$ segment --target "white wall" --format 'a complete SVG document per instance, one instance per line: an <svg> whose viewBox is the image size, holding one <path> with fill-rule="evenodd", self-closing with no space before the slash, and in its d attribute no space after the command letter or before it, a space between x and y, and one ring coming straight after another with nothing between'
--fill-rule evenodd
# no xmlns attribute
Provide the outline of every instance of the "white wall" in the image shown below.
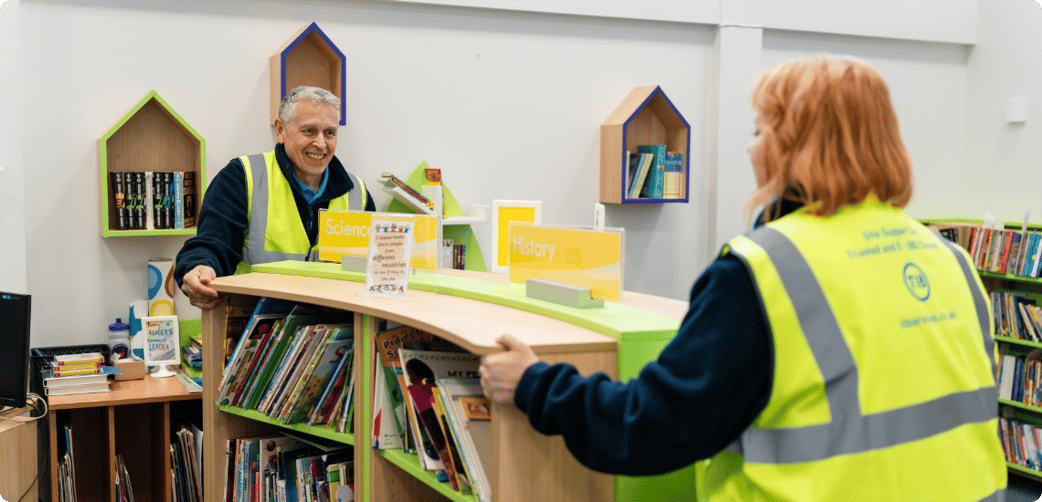
<svg viewBox="0 0 1042 502"><path fill-rule="evenodd" d="M30 210L25 204L24 183L25 178L22 155L22 66L19 18L20 0L0 0L0 117L5 117L0 123L0 220L0 282L0 291L23 293L28 292L26 265L25 214Z"/></svg>
<svg viewBox="0 0 1042 502"><path fill-rule="evenodd" d="M1028 13L997 6L1030 0L992 0L978 5L974 0L956 0L931 27L902 22L898 33L880 16L852 17L849 11L823 9L815 0L790 0L785 16L767 0L722 0L693 8L681 2L655 1L656 8L682 8L695 20L719 16L719 23L658 21L596 11L625 2L601 3L558 3L557 10L574 7L579 15L524 10L555 10L547 5L512 11L426 3L313 0L304 2L111 0L65 2L9 0L0 16L0 34L15 28L21 57L0 54L0 72L13 68L20 78L0 76L0 103L21 102L20 121L0 123L0 165L13 157L24 171L24 199L34 207L25 209L23 255L29 291L34 295L34 346L101 342L108 324L125 315L127 301L144 296L147 258L176 255L183 238L100 238L97 220L97 139L153 88L207 140L207 167L211 177L233 156L270 150L274 140L268 117L268 57L300 27L315 21L347 57L347 125L342 128L338 155L351 170L370 182L383 170L407 175L422 159L444 170L446 183L462 204L490 204L493 198L542 200L546 223L589 224L598 189L599 125L634 86L659 84L692 126L691 202L687 204L609 206L607 224L627 228L626 287L630 290L682 299L723 240L745 229L743 203L752 187L743 123L752 120L745 98L755 68L823 51L855 55L875 65L889 82L917 175L917 194L910 209L917 216L952 216L966 202L958 190L978 184L976 172L962 166L972 141L978 165L1009 154L986 139L974 139L978 102L1015 66L984 64L990 42L1015 16L1014 31L1031 29ZM920 20L942 6L927 1L922 7L899 7L903 17ZM816 8L822 25L799 25ZM966 38L982 40L967 59ZM8 143L21 146L16 156L6 151ZM0 246L0 260L14 255ZM378 207L388 200L378 192Z"/></svg>
<svg viewBox="0 0 1042 502"><path fill-rule="evenodd" d="M1031 221L1042 222L1042 95L1042 9L1034 0L991 0L983 2L980 17L979 41L970 53L967 64L964 141L961 148L954 144L965 163L965 175L960 192L962 203L952 211L964 217L983 218L985 210L1005 221L1021 221L1026 210L1031 210ZM1016 126L1005 122L1006 101L1017 96L1028 99L1027 121Z"/></svg>

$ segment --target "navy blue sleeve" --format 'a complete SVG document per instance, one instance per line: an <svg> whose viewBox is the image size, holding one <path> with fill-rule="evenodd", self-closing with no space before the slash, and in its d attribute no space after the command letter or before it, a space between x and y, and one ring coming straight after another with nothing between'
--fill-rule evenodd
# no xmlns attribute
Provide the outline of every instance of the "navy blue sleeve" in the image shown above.
<svg viewBox="0 0 1042 502"><path fill-rule="evenodd" d="M527 414L533 427L544 434L561 434L572 454L584 465L596 471L629 475L654 475L670 472L716 454L737 438L763 410L769 398L773 376L773 349L768 328L750 277L741 261L729 254L711 264L693 286L688 311L675 337L655 361L647 364L635 378L626 383L613 381L602 373L583 378L572 365L539 363L526 370L515 394L515 404Z"/></svg>
<svg viewBox="0 0 1042 502"><path fill-rule="evenodd" d="M233 274L242 257L242 251L245 231L248 224L248 207L245 170L240 160L236 158L229 162L214 178L207 188L199 212L196 235L187 240L177 256L174 275L179 287L182 285L184 275L199 265L207 265L214 269L218 277Z"/></svg>

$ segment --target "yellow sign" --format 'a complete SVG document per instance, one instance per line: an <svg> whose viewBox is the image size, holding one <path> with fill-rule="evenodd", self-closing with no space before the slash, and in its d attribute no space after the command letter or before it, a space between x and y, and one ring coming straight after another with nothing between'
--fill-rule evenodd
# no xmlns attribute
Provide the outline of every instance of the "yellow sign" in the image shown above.
<svg viewBox="0 0 1042 502"><path fill-rule="evenodd" d="M429 215L407 215L403 214L324 210L320 212L319 249L319 258L324 261L340 262L343 255L367 257L369 250L369 230L375 216L384 221L414 221L414 241L412 245L411 262L412 268L436 270L438 248L436 244L437 238L437 218Z"/></svg>
<svg viewBox="0 0 1042 502"><path fill-rule="evenodd" d="M523 284L532 277L575 286L590 288L592 297L607 300L619 300L621 280L621 234L610 232L542 227L516 223L510 225L509 262L509 280L513 283Z"/></svg>
<svg viewBox="0 0 1042 502"><path fill-rule="evenodd" d="M506 260L509 252L509 227L511 222L535 222L535 208L531 207L500 207L498 214L498 241L499 251L497 254L497 265L505 267L510 263Z"/></svg>

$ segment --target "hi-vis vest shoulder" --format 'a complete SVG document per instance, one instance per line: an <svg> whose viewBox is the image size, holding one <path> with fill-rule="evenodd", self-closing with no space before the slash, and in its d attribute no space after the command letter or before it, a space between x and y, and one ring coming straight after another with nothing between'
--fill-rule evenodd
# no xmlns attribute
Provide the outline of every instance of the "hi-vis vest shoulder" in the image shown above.
<svg viewBox="0 0 1042 502"><path fill-rule="evenodd" d="M996 355L989 302L964 250L939 238L898 209L872 198L822 219L801 210L731 240L724 251L736 254L751 272L772 333L775 365L773 387L766 408L734 444L704 463L699 485L701 498L716 501L1003 501L1007 475L997 431Z"/></svg>
<svg viewBox="0 0 1042 502"><path fill-rule="evenodd" d="M249 222L243 245L243 260L237 265L236 274L248 272L252 265L287 260L305 260L310 252L312 260L317 258L317 248L312 247L298 212L290 181L282 174L273 150L267 153L240 157L245 169L247 187ZM347 173L354 185L349 192L329 202L329 210L364 210L367 199L365 185L359 178Z"/></svg>

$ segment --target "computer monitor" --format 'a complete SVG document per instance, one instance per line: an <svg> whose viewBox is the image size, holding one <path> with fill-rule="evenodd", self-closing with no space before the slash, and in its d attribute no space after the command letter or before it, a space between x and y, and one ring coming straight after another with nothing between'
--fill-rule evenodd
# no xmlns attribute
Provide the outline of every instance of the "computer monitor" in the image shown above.
<svg viewBox="0 0 1042 502"><path fill-rule="evenodd" d="M30 295L0 292L0 354L0 408L9 407L21 408L26 405L27 391L29 382L30 308Z"/></svg>

